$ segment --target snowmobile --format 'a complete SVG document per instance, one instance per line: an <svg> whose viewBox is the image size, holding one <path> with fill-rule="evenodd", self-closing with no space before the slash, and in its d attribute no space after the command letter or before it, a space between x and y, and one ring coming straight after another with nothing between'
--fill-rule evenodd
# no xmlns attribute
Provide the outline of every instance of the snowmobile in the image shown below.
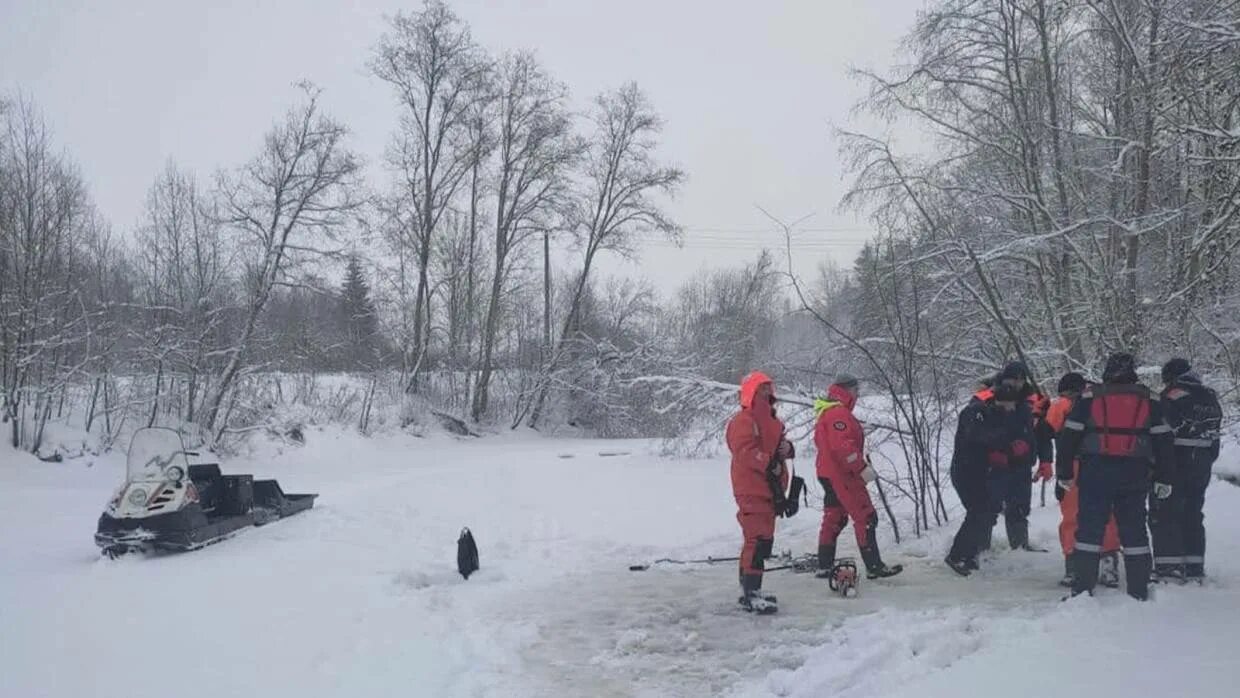
<svg viewBox="0 0 1240 698"><path fill-rule="evenodd" d="M171 428L142 428L133 435L127 459L126 480L115 493L99 520L94 541L110 559L131 552L194 550L228 537L242 529L265 524L311 508L318 494L285 494L276 480L254 480L252 475L223 475L217 463L211 462L190 464L189 459L200 454L186 450L179 433Z"/></svg>

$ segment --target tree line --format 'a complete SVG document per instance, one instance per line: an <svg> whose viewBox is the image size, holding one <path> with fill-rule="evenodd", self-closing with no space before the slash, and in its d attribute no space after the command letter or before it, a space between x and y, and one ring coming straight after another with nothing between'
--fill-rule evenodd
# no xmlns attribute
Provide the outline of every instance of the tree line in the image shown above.
<svg viewBox="0 0 1240 698"><path fill-rule="evenodd" d="M473 40L466 24L443 2L430 0L418 11L394 15L365 62L372 76L389 86L400 122L372 176L349 144L349 128L326 112L317 86L300 83L301 99L266 132L252 160L205 177L170 162L151 185L140 224L118 233L101 217L73 160L58 148L32 98L16 94L0 102L0 383L11 443L38 451L46 425L77 403L85 403L85 427L118 414L146 413L146 423L173 421L212 442L245 425L248 378L267 371L347 371L396 374L402 400L422 401L471 421L539 425L563 402L569 383L608 341L631 353L653 332L654 295L647 285L599 278L600 255L636 253L638 236L652 233L678 239L681 229L661 208L685 181L683 170L662 162L656 153L662 121L646 95L632 82L598 94L583 114L573 111L567 88L528 50L494 55ZM552 246L572 249L576 260L567 270L552 269Z"/></svg>

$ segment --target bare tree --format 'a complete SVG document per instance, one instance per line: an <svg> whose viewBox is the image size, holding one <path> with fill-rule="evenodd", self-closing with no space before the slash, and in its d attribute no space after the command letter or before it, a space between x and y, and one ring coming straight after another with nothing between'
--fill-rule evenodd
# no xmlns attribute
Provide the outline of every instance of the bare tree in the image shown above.
<svg viewBox="0 0 1240 698"><path fill-rule="evenodd" d="M548 376L555 372L562 357L564 344L571 336L578 318L581 302L598 254L608 249L627 256L635 251L635 235L652 232L678 240L682 230L663 211L655 197L674 195L686 176L680 169L660 164L655 156L661 121L646 97L635 83L627 83L618 89L595 97L594 130L586 153L584 166L585 188L574 203L571 224L583 249L582 264L555 347L545 370ZM529 419L530 426L536 426L541 417L550 386L550 381L544 381Z"/></svg>
<svg viewBox="0 0 1240 698"><path fill-rule="evenodd" d="M548 76L531 53L522 52L506 55L499 68L498 103L497 171L495 177L496 215L494 233L494 265L483 333L479 375L471 414L476 421L488 412L490 382L494 369L492 365L507 275L516 255L528 240L548 228L564 205L568 172L579 157L581 144L571 133L571 121L565 106L568 90Z"/></svg>
<svg viewBox="0 0 1240 698"><path fill-rule="evenodd" d="M415 391L428 340L429 265L435 238L439 233L443 216L478 159L479 143L471 132L478 102L487 100L489 64L470 37L469 31L442 1L428 0L421 11L410 15L400 13L390 20L390 31L381 38L370 64L373 73L393 86L402 106L401 126L390 156L403 181L403 197L411 208L408 238L418 270L413 321L412 371L407 388Z"/></svg>
<svg viewBox="0 0 1240 698"><path fill-rule="evenodd" d="M89 335L89 320L81 295L84 243L95 221L85 187L74 166L56 152L44 120L32 102L21 98L0 113L4 119L0 134L0 383L4 397L4 420L10 423L10 441L15 446L38 450L54 393L83 360Z"/></svg>
<svg viewBox="0 0 1240 698"><path fill-rule="evenodd" d="M209 359L222 340L228 313L234 308L229 282L233 277L235 259L227 250L222 228L213 204L201 190L193 176L169 162L148 192L146 218L137 233L137 254L144 283L145 305L150 323L139 325L144 340L135 344L139 354L146 353L156 369L156 403L160 392L159 380L167 370L182 377L184 394L178 397L178 415L187 422L194 422L203 394L203 380L209 372Z"/></svg>
<svg viewBox="0 0 1240 698"><path fill-rule="evenodd" d="M357 157L344 146L347 128L319 111L319 90L306 85L307 101L293 109L267 134L261 154L233 175L220 175L221 216L243 236L247 266L243 324L226 351L227 362L208 396L200 422L209 436L224 426L219 423L223 402L244 366L261 315L276 285L285 280L291 263L300 255L316 252L315 239L332 236L347 224L350 215L358 206L356 176L360 166Z"/></svg>

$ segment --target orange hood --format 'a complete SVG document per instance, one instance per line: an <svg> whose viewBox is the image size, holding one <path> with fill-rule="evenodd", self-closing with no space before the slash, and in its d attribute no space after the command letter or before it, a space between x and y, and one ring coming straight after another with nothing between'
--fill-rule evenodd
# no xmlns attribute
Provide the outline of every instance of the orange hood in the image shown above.
<svg viewBox="0 0 1240 698"><path fill-rule="evenodd" d="M740 390L740 403L741 407L747 409L751 407L755 396L760 386L764 384L769 384L773 386L773 380L765 374L759 371L755 371L745 376L741 383Z"/></svg>

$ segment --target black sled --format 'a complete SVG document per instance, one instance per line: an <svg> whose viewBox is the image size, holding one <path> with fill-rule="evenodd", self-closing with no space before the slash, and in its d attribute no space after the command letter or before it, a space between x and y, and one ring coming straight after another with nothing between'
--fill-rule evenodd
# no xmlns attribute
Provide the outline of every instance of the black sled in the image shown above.
<svg viewBox="0 0 1240 698"><path fill-rule="evenodd" d="M216 463L189 464L188 457L199 455L185 450L179 432L166 428L144 428L134 434L128 455L126 481L118 490L99 519L95 540L103 553L113 558L129 552L172 551L194 550L226 538L243 529L264 524L310 509L318 494L285 494L276 480L254 480L252 475L223 475Z"/></svg>

